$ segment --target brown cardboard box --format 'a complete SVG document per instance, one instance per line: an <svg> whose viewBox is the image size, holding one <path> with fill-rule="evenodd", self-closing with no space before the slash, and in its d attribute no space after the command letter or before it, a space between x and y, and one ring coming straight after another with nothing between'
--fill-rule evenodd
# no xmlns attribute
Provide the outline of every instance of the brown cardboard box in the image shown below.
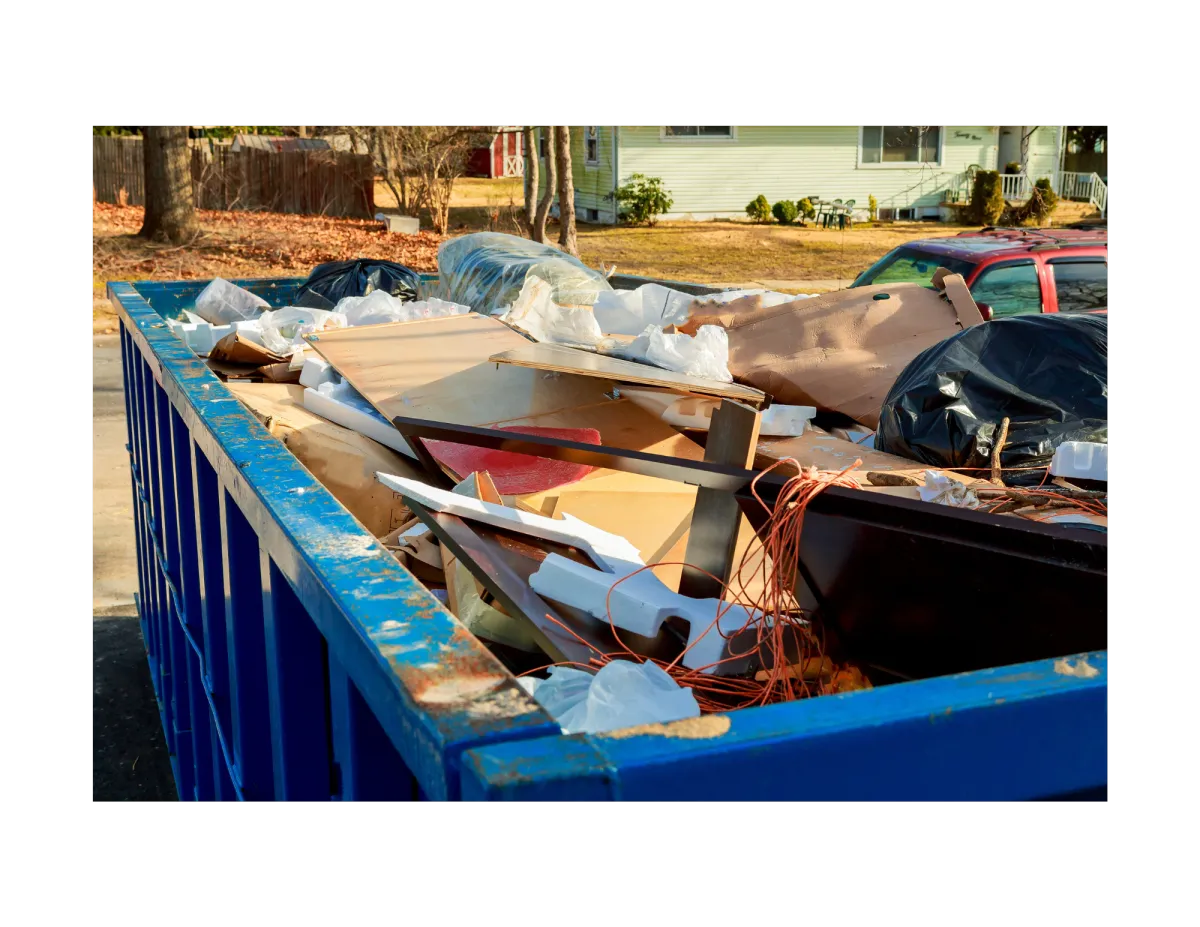
<svg viewBox="0 0 1200 927"><path fill-rule="evenodd" d="M728 331L730 348L729 369L739 381L762 389L784 404L808 405L845 414L871 428L877 427L882 401L905 366L922 351L965 328L984 321L958 274L937 277L945 293L914 284L901 283L850 289L764 308L755 296L734 301L716 310L698 303L683 330L692 334L702 324L719 324Z"/></svg>

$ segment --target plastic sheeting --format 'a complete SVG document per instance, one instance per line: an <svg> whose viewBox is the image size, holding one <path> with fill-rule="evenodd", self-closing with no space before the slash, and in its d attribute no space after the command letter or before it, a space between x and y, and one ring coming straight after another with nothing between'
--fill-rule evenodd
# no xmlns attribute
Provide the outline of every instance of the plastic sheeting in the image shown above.
<svg viewBox="0 0 1200 927"><path fill-rule="evenodd" d="M560 305L593 305L601 292L610 292L612 288L601 273L589 268L577 259L553 247L503 233L479 232L447 241L440 246L438 255L439 279L427 294L469 306L478 313L488 314L515 304L528 274L539 277L551 285L553 301Z"/></svg>
<svg viewBox="0 0 1200 927"><path fill-rule="evenodd" d="M469 307L434 298L427 300L403 300L381 290L376 290L365 296L346 296L338 302L335 311L343 315L348 326L368 325L410 321L429 318L436 318L470 312Z"/></svg>
<svg viewBox="0 0 1200 927"><path fill-rule="evenodd" d="M341 299L351 296L364 296L379 290L404 300L416 299L421 276L409 267L391 261L361 258L353 260L321 264L316 267L298 289L293 305L302 307L333 310Z"/></svg>
<svg viewBox="0 0 1200 927"><path fill-rule="evenodd" d="M875 448L942 468L987 468L1003 417L1011 420L1000 459L1003 468L1035 468L1049 466L1056 447L1067 441L1107 442L1107 317L1051 314L1000 319L968 328L919 354L903 371L884 400ZM1006 482L1022 482L1022 474L1005 472Z"/></svg>
<svg viewBox="0 0 1200 927"><path fill-rule="evenodd" d="M214 278L198 295L195 302L196 314L206 321L216 325L224 325L255 319L265 310L270 308L270 304L259 296L222 278Z"/></svg>
<svg viewBox="0 0 1200 927"><path fill-rule="evenodd" d="M521 681L534 698L559 724L565 733L596 733L644 724L661 723L699 717L700 709L691 689L679 686L665 671L652 662L638 663L615 659L594 674L564 666L552 666L546 680L525 678Z"/></svg>

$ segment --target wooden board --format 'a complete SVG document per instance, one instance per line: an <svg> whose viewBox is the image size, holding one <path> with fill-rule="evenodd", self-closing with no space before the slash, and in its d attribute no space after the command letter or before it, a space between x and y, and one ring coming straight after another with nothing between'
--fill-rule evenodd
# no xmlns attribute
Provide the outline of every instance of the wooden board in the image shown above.
<svg viewBox="0 0 1200 927"><path fill-rule="evenodd" d="M703 459L703 451L696 443L628 400L608 399L612 384L594 377L549 374L543 370L491 363L488 359L499 350L529 343L520 335L494 319L470 314L439 319L328 331L311 337L309 343L387 419L402 415L473 426L522 425L561 428L596 428L605 445L697 460ZM610 485L623 491L674 485L660 479L597 469L573 487ZM521 507L551 515L559 489L515 498Z"/></svg>
<svg viewBox="0 0 1200 927"><path fill-rule="evenodd" d="M498 321L472 313L459 316L321 332L307 337L310 344L388 420L400 415L475 426L512 423L555 411L602 402L612 386L588 377L547 377L545 372L488 363L491 354L528 344L525 338Z"/></svg>
<svg viewBox="0 0 1200 927"><path fill-rule="evenodd" d="M655 480L658 484L679 487L679 491L656 492L657 486L628 495L613 495L606 491L583 488L588 484L580 483L559 494L552 514L560 518L565 512L603 530L621 534L635 546L646 563L681 563L685 561L688 535L697 490L695 486ZM747 518L741 516L733 561L735 569L757 536ZM760 560L753 556L741 576L750 595L761 595ZM681 565L655 567L654 574L673 591L678 591L682 570Z"/></svg>
<svg viewBox="0 0 1200 927"><path fill-rule="evenodd" d="M850 442L814 428L810 428L800 437L760 439L757 446L756 466L761 469L780 459L793 458L803 467L815 466L819 469L838 471L852 464L857 459L862 459L862 465L850 473L864 488L875 489L866 482L866 473L873 471L881 471L915 477L923 483L923 473L928 468L918 462ZM953 471L942 471L952 478L968 484L988 475L981 470L978 477L962 475Z"/></svg>
<svg viewBox="0 0 1200 927"><path fill-rule="evenodd" d="M399 495L378 482L374 475L379 470L413 478L422 478L408 459L372 440L317 416L303 406L303 387L290 384L231 382L225 384L297 458L373 535L382 537L409 519L411 514Z"/></svg>
<svg viewBox="0 0 1200 927"><path fill-rule="evenodd" d="M766 397L762 391L736 383L729 383L665 370L639 363L553 344L527 344L492 356L494 362L543 370L667 388L675 390L738 400L757 406L763 405Z"/></svg>

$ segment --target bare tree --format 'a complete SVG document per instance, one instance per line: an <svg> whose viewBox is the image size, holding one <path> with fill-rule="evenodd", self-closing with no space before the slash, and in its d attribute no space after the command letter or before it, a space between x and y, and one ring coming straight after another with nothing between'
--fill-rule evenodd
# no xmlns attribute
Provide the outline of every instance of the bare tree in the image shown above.
<svg viewBox="0 0 1200 927"><path fill-rule="evenodd" d="M144 223L139 233L141 237L179 244L194 236L197 230L195 215L191 165L191 149L188 142L188 126L149 126L144 128L143 139L145 203Z"/></svg>
<svg viewBox="0 0 1200 927"><path fill-rule="evenodd" d="M536 208L538 196L538 162L537 153L534 148L535 140L535 130L533 126L525 126L523 130L524 164L524 207L527 226L531 229L534 225Z"/></svg>
<svg viewBox="0 0 1200 927"><path fill-rule="evenodd" d="M571 135L569 126L559 126L556 131L556 143L558 166L558 186L560 217L560 230L559 245L562 250L574 256L578 256L575 221L574 194L571 157Z"/></svg>
<svg viewBox="0 0 1200 927"><path fill-rule="evenodd" d="M534 222L531 232L532 239L540 243L545 242L546 234L546 226L551 206L556 190L556 173L555 126L542 126L542 130L546 143L546 159L547 175L545 189L538 203Z"/></svg>
<svg viewBox="0 0 1200 927"><path fill-rule="evenodd" d="M449 224L449 211L454 182L465 173L470 153L474 148L486 146L493 140L496 131L494 127L413 126L403 128L405 167L411 169L418 201L428 209L434 231L444 235Z"/></svg>

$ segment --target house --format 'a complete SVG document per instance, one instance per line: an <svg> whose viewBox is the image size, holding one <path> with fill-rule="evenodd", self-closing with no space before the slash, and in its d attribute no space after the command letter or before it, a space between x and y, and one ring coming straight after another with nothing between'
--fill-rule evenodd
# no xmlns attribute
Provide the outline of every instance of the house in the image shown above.
<svg viewBox="0 0 1200 927"><path fill-rule="evenodd" d="M492 178L520 176L524 175L524 159L522 126L501 126L489 145L473 149L468 157L467 176Z"/></svg>
<svg viewBox="0 0 1200 927"><path fill-rule="evenodd" d="M1058 190L1063 141L1062 127L976 126L585 126L572 128L572 159L577 217L581 222L616 222L615 189L635 173L661 178L675 202L666 219L744 217L746 204L762 193L769 200L812 198L852 200L864 219L870 195L877 199L880 219L950 218L951 210L942 204L969 198L970 173L976 169L1003 170L1009 162L1021 162L1022 141L1027 137L1025 172L1005 178L1005 194L1011 199L1027 199L1029 183L1041 177L1050 177ZM544 141L538 131L539 158L544 158ZM544 188L546 174L543 160L538 183Z"/></svg>

